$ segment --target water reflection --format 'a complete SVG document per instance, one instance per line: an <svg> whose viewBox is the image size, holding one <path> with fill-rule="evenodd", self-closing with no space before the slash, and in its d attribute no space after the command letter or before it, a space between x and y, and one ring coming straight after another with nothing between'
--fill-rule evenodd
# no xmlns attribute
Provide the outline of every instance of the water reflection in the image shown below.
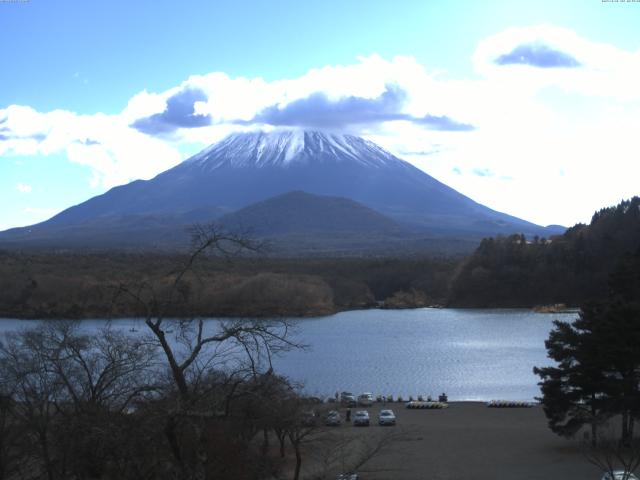
<svg viewBox="0 0 640 480"><path fill-rule="evenodd" d="M577 314L544 314L523 310L418 309L414 310L370 310L343 312L332 316L295 320L297 340L310 346L305 351L292 351L275 360L276 371L303 383L307 393L325 396L341 390L364 391L397 396L437 395L445 391L451 400L485 400L494 399L531 400L538 395L537 378L532 372L533 366L549 365L544 343L555 319L572 320ZM140 319L119 319L111 321L112 326L134 335L146 334L146 327ZM28 321L5 319L0 321L0 332L34 325ZM105 325L105 320L86 320L81 323L81 329L96 331ZM219 320L209 319L207 327L214 329Z"/></svg>

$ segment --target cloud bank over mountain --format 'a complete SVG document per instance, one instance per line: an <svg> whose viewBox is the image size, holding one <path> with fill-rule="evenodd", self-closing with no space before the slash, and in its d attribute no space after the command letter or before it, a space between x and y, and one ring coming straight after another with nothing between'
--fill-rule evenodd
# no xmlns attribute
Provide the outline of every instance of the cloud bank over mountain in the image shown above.
<svg viewBox="0 0 640 480"><path fill-rule="evenodd" d="M195 128L207 126L211 124L211 117L207 114L199 114L195 112L195 108L197 102L206 102L208 98L204 91L194 88L187 87L169 97L166 101L166 107L162 112L154 114L148 117L139 118L130 125L140 131L151 135L164 134L176 131L181 128Z"/></svg>
<svg viewBox="0 0 640 480"><path fill-rule="evenodd" d="M640 52L591 41L568 29L545 25L504 30L479 42L471 60L476 74L467 78L455 78L433 65L422 65L413 58L400 56L388 59L375 55L362 57L348 65L331 65L313 69L295 78L275 79L232 77L222 71L192 76L164 92L139 91L119 113L78 113L61 109L42 113L27 105L10 105L0 109L0 155L2 161L18 156L63 154L72 162L90 167L92 186L103 189L139 178L148 179L178 163L192 153L234 131L296 127L308 127L349 132L369 138L446 183L485 204L501 209L500 199L510 197L520 216L542 223L540 211L548 211L567 186L566 177L576 186L574 196L588 214L602 205L617 203L621 197L637 193L634 176L614 174L634 168L640 145ZM597 187L602 181L617 182L616 198L602 197ZM538 195L543 184L550 200L540 199L548 208L530 205L523 198ZM565 222L561 205L557 205L558 223Z"/></svg>
<svg viewBox="0 0 640 480"><path fill-rule="evenodd" d="M333 129L349 129L355 126L375 126L385 122L404 121L417 124L429 129L448 131L464 131L473 130L473 126L455 121L446 116L425 115L421 117L416 117L402 111L408 98L408 92L396 85L387 85L384 91L378 96L374 98L365 98L352 95L332 100L323 92L315 92L307 97L296 100L283 106L275 105L267 107L250 120L237 122L244 125L263 124L275 126L320 128Z"/></svg>

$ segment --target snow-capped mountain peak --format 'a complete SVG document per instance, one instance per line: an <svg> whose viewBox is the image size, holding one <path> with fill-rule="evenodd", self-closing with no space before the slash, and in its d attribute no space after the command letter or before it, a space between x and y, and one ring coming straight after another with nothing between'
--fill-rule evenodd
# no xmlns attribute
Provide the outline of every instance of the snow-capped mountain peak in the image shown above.
<svg viewBox="0 0 640 480"><path fill-rule="evenodd" d="M308 222L314 229L337 212L325 203L348 200L359 204L357 216L370 216L366 207L413 231L435 236L476 237L521 232L546 236L545 229L480 205L369 141L351 135L301 130L275 130L268 132L254 132L233 134L180 164L148 181L137 181L118 187L62 212L46 222L11 233L12 238L32 238L36 234L49 239L59 238L61 246L76 239L111 238L119 242L136 235L151 244L160 236L173 237L183 226L249 207L258 203L262 204L250 217L259 219L265 210L263 202L276 198L276 203L266 203L267 207L277 205L283 225L290 219L311 215ZM303 195L332 197L318 200L324 207L300 212L301 203L315 204ZM351 216L346 223L357 223Z"/></svg>
<svg viewBox="0 0 640 480"><path fill-rule="evenodd" d="M356 136L305 130L276 130L268 132L261 131L232 134L186 161L212 170L222 166L245 167L287 166L297 162L354 161L366 166L379 167L397 163L406 163L373 143Z"/></svg>

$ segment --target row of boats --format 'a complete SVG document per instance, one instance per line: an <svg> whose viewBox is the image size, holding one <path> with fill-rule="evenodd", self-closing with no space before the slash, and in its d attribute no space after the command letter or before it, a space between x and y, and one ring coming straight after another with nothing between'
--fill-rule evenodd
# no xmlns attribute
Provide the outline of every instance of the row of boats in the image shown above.
<svg viewBox="0 0 640 480"><path fill-rule="evenodd" d="M389 396L377 395L376 397L371 393L367 392L363 393L356 397L353 393L344 391L339 394L336 391L335 399L330 397L329 401L339 401L342 405L350 407L361 406L370 406L374 403L391 403L395 402L400 403L404 403L407 401L401 396L395 397L391 395ZM418 394L417 399L412 396L408 396L408 403L412 402L430 404L437 404L441 403L446 404L448 401L448 396L443 392L438 398L437 403L430 395L424 396Z"/></svg>
<svg viewBox="0 0 640 480"><path fill-rule="evenodd" d="M534 406L534 403L530 402L522 401L498 400L492 400L486 403L487 407L492 408L530 408Z"/></svg>
<svg viewBox="0 0 640 480"><path fill-rule="evenodd" d="M357 396L347 391L335 394L335 399L331 398L330 401L338 401L343 405L347 407L363 406L367 407L371 406L375 403L405 403L406 408L411 409L443 409L448 407L448 398L444 392L439 396L437 401L432 400L431 396L424 397L420 395L415 400L411 395L406 402L401 396L396 397L379 395L374 397L372 393L366 392ZM526 401L500 400L492 400L485 403L488 408L530 408L534 406L534 403Z"/></svg>
<svg viewBox="0 0 640 480"><path fill-rule="evenodd" d="M405 404L407 409L444 409L448 408L448 403L443 402L425 401L410 401Z"/></svg>

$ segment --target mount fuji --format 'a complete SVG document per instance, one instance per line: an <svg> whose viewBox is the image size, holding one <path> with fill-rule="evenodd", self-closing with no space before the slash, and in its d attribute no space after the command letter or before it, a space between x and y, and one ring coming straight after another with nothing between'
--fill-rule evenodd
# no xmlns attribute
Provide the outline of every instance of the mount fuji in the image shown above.
<svg viewBox="0 0 640 480"><path fill-rule="evenodd" d="M278 130L233 134L148 181L139 180L117 187L66 210L46 221L33 226L13 229L0 233L0 243L27 246L74 246L93 247L177 245L185 240L185 228L193 223L218 219L224 224L253 227L246 221L259 218L260 234L264 236L289 234L322 236L317 227L327 224L327 215L336 220L335 225L354 225L353 216L367 217L367 236L380 225L380 232L397 240L406 237L476 239L490 235L520 233L544 236L561 232L561 227L542 227L481 205L371 142L355 136L304 130ZM319 218L325 206L328 212L314 228L309 229L309 219ZM279 231L269 232L270 217L279 218ZM329 228L326 233L333 236L342 234L340 228ZM289 218L291 223L283 231L282 218ZM279 201L267 202L275 196ZM296 191L298 195L284 195Z"/></svg>

